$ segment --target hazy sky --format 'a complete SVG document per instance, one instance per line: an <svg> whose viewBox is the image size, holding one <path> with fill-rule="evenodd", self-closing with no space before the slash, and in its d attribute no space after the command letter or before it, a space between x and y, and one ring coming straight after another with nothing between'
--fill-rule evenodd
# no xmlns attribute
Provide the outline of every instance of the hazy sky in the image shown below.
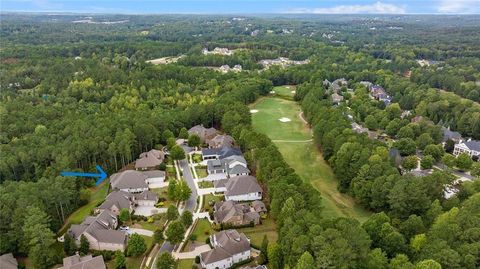
<svg viewBox="0 0 480 269"><path fill-rule="evenodd" d="M197 0L139 0L135 1L117 0L31 0L0 0L0 11L55 12L104 13L121 13L138 14L169 13L232 14L279 13L316 13L320 14L327 13L364 14L405 14L414 13L457 14L480 14L480 0L359 0L355 1L351 0L236 0L209 0L205 1Z"/></svg>

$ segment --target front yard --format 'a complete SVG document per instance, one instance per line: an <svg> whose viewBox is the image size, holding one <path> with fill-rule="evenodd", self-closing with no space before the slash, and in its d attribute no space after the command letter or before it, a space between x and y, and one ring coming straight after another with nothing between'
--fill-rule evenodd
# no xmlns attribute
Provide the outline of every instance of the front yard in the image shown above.
<svg viewBox="0 0 480 269"><path fill-rule="evenodd" d="M183 259L178 261L176 269L192 269L192 265L194 264L194 259Z"/></svg>
<svg viewBox="0 0 480 269"><path fill-rule="evenodd" d="M203 207L203 211L204 211L208 212L212 207L213 209L213 205L215 202L223 200L223 195L219 196L216 196L212 194L208 194L204 196Z"/></svg>
<svg viewBox="0 0 480 269"><path fill-rule="evenodd" d="M215 232L212 228L211 224L208 220L204 219L199 219L195 227L195 228L191 234L192 235L196 238L195 241L197 241L203 244L205 243L207 238Z"/></svg>
<svg viewBox="0 0 480 269"><path fill-rule="evenodd" d="M202 178L207 177L208 174L207 173L206 166L196 166L195 169L198 176L198 178Z"/></svg>
<svg viewBox="0 0 480 269"><path fill-rule="evenodd" d="M213 188L214 186L213 182L209 181L200 181L202 182L198 182L199 188Z"/></svg>

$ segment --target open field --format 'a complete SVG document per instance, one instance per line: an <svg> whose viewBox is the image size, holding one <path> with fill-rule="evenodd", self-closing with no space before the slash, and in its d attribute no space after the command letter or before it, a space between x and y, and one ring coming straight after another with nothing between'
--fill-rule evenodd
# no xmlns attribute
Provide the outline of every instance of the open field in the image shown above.
<svg viewBox="0 0 480 269"><path fill-rule="evenodd" d="M355 218L362 222L370 215L370 213L354 203L353 199L349 196L341 193L337 190L337 181L330 167L325 161L320 153L311 140L311 130L300 120L299 115L301 111L299 105L295 102L273 97L268 97L253 105L252 109L257 109L258 113L252 114L253 125L256 130L269 136L279 149L286 161L297 173L302 179L310 183L322 194L324 209L323 215L326 217L337 217L346 216ZM282 122L278 120L283 117L291 119L291 122ZM277 92L278 87L274 88Z"/></svg>
<svg viewBox="0 0 480 269"><path fill-rule="evenodd" d="M275 95L281 97L285 99L293 100L293 96L296 94L291 91L295 91L296 87L294 86L288 85L284 85L286 86L282 86L274 87L273 91L275 91Z"/></svg>

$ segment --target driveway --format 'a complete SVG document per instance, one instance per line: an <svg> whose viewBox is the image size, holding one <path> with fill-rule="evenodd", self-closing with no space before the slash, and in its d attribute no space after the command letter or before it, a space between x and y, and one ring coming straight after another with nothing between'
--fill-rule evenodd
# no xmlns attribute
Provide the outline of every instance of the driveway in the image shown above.
<svg viewBox="0 0 480 269"><path fill-rule="evenodd" d="M206 177L197 179L199 182L204 181L214 181L224 179L228 178L226 177L228 176L224 173L220 173L216 174L211 174Z"/></svg>
<svg viewBox="0 0 480 269"><path fill-rule="evenodd" d="M149 230L137 228L130 228L128 231L129 234L131 234L138 233L136 234L152 237L153 235L155 233Z"/></svg>
<svg viewBox="0 0 480 269"><path fill-rule="evenodd" d="M153 206L137 206L135 209L135 215L146 216L151 216L157 214L166 213L167 209L165 208L157 208Z"/></svg>
<svg viewBox="0 0 480 269"><path fill-rule="evenodd" d="M197 256L198 256L202 253L210 250L211 249L209 245L208 244L204 244L195 248L193 251L187 252L172 252L173 257L177 259L193 259Z"/></svg>
<svg viewBox="0 0 480 269"><path fill-rule="evenodd" d="M168 182L158 182L154 183L150 183L149 186L150 189L161 188L167 187L168 186Z"/></svg>

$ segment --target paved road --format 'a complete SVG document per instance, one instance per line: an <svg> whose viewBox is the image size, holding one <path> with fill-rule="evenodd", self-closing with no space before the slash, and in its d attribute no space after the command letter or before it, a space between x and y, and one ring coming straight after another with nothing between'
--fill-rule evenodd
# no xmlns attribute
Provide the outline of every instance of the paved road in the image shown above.
<svg viewBox="0 0 480 269"><path fill-rule="evenodd" d="M186 159L179 161L179 164L181 169L183 173L183 177L192 191L192 193L189 199L187 200L185 209L194 212L197 204L197 200L198 194L195 186L194 179L191 172L190 168Z"/></svg>

